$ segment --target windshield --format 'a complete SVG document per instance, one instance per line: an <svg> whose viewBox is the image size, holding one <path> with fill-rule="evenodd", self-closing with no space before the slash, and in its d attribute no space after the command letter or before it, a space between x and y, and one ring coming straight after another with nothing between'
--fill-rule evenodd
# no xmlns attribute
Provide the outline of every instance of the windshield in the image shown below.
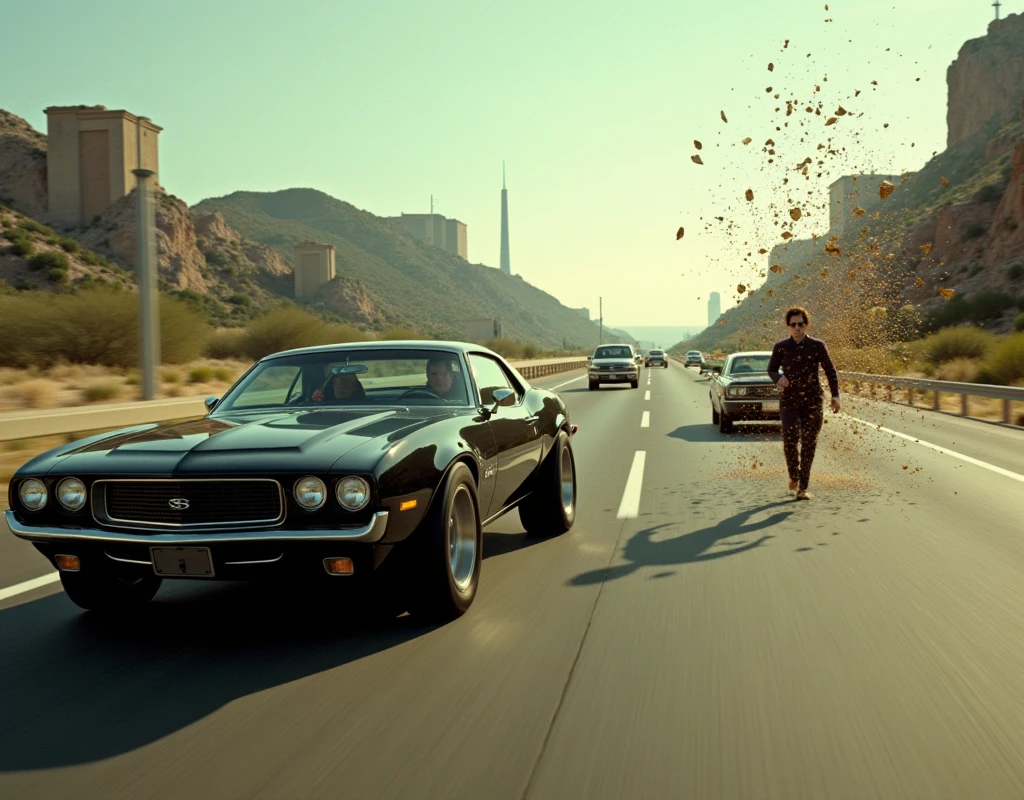
<svg viewBox="0 0 1024 800"><path fill-rule="evenodd" d="M422 350L392 350L368 348L359 350L329 351L271 359L259 364L238 384L229 391L217 408L217 412L271 408L364 405L431 406L468 405L468 387L459 357L452 353Z"/></svg>
<svg viewBox="0 0 1024 800"><path fill-rule="evenodd" d="M729 375L752 373L762 373L766 372L770 359L770 354L760 355L741 356L734 359L729 370Z"/></svg>
<svg viewBox="0 0 1024 800"><path fill-rule="evenodd" d="M596 351L594 357L598 359L623 358L632 358L633 354L630 348L625 346L610 346L606 347L599 347Z"/></svg>
<svg viewBox="0 0 1024 800"><path fill-rule="evenodd" d="M664 355L663 351L655 350L656 351L651 351L650 355L653 356L660 356Z"/></svg>
<svg viewBox="0 0 1024 800"><path fill-rule="evenodd" d="M688 351L687 356L697 356L698 358L702 354L698 351Z"/></svg>

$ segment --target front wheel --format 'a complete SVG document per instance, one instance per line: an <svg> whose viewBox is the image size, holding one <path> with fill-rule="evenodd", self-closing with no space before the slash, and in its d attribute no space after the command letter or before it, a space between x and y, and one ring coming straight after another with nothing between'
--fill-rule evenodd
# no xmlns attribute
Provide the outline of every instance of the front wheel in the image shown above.
<svg viewBox="0 0 1024 800"><path fill-rule="evenodd" d="M74 603L83 609L106 613L128 613L148 603L155 595L163 580L155 575L144 575L120 576L112 573L72 572L61 571L59 576L65 592Z"/></svg>
<svg viewBox="0 0 1024 800"><path fill-rule="evenodd" d="M534 490L519 506L520 521L530 536L557 536L569 530L574 525L576 509L576 474L574 456L569 435L562 429L555 440L554 446L543 463L539 467Z"/></svg>
<svg viewBox="0 0 1024 800"><path fill-rule="evenodd" d="M589 390L592 391L598 390L599 386L598 382L593 381L589 381Z"/></svg>
<svg viewBox="0 0 1024 800"><path fill-rule="evenodd" d="M420 528L415 534L417 551L411 565L412 575L417 577L416 595L412 599L410 611L417 616L436 621L450 621L464 614L473 602L477 592L482 563L482 537L476 483L468 466L460 462L453 466Z"/></svg>
<svg viewBox="0 0 1024 800"><path fill-rule="evenodd" d="M630 382L631 388L635 389L638 388L638 380L634 380Z"/></svg>

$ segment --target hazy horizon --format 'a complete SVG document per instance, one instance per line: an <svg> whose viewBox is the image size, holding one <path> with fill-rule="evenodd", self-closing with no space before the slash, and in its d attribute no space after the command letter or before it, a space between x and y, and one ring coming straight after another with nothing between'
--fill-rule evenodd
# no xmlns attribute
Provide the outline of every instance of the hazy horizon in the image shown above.
<svg viewBox="0 0 1024 800"><path fill-rule="evenodd" d="M60 26L40 25L32 6L13 6L5 16L16 36L7 43L6 62L33 65L33 79L11 69L0 79L0 105L45 132L45 106L99 104L147 116L164 129L160 137L161 184L190 204L233 192L312 187L380 216L429 211L431 193L438 197L435 212L467 222L469 260L498 267L502 160L508 165L511 270L570 306L596 308L603 295L605 316L669 324L680 318L704 320L708 293L720 291L724 307L735 305L737 283L757 286L766 261L755 252L779 242L766 204L788 202L777 178L782 164L766 167L761 144L772 135L792 138L780 159L797 159L797 130L783 131L775 108L789 96L846 106L851 113L827 131L841 155L798 191L807 212L797 236L825 232L828 217L820 211L830 182L853 169L889 173L918 169L946 144L946 70L965 40L983 35L994 13L988 2L845 0L796 0L782 10L757 3L707 5L698 11L668 2L625 7L523 2L516 15L501 15L475 3L452 2L426 7L354 2L341 7L301 0L286 7L263 0L229 0L213 6L191 0L147 9L144 17L123 0L102 0L90 5L57 0L46 12L63 20ZM82 42L119 42L117 47L94 47L83 60ZM1002 4L1004 16L1024 10L1021 0ZM690 162L699 139L704 167ZM732 31L729 42L708 32ZM294 56L316 52L315 64Z"/></svg>

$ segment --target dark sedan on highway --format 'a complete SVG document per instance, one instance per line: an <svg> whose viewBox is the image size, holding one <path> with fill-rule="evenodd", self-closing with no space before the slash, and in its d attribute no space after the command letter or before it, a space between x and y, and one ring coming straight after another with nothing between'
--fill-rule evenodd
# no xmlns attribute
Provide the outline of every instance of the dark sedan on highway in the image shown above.
<svg viewBox="0 0 1024 800"><path fill-rule="evenodd" d="M80 607L115 613L148 603L165 579L240 580L294 580L332 592L353 588L387 587L384 596L425 619L453 619L468 610L478 590L482 555L482 527L516 507L526 532L538 536L559 535L573 526L576 512L576 472L571 439L576 430L559 395L531 385L501 357L486 348L463 343L392 342L337 345L287 351L262 358L219 399L209 398L207 416L190 422L139 426L97 435L48 451L19 468L10 483L7 523L14 535L31 542L58 570L66 593Z"/></svg>
<svg viewBox="0 0 1024 800"><path fill-rule="evenodd" d="M713 375L710 385L710 397L713 424L717 424L722 433L731 432L735 421L780 421L778 389L766 373L772 352L755 351L734 353L726 358L724 365L711 367Z"/></svg>

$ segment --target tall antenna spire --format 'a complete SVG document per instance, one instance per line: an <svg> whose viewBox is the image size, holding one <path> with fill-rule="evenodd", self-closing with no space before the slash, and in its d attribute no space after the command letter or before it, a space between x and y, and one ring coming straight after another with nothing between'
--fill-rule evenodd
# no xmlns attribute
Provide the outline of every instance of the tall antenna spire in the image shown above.
<svg viewBox="0 0 1024 800"><path fill-rule="evenodd" d="M501 271L507 274L511 274L510 262L507 191L505 184L505 163L503 159L503 187L501 191L501 238L500 267Z"/></svg>
<svg viewBox="0 0 1024 800"><path fill-rule="evenodd" d="M505 166L505 162L503 159L503 191L506 187L506 183Z"/></svg>

